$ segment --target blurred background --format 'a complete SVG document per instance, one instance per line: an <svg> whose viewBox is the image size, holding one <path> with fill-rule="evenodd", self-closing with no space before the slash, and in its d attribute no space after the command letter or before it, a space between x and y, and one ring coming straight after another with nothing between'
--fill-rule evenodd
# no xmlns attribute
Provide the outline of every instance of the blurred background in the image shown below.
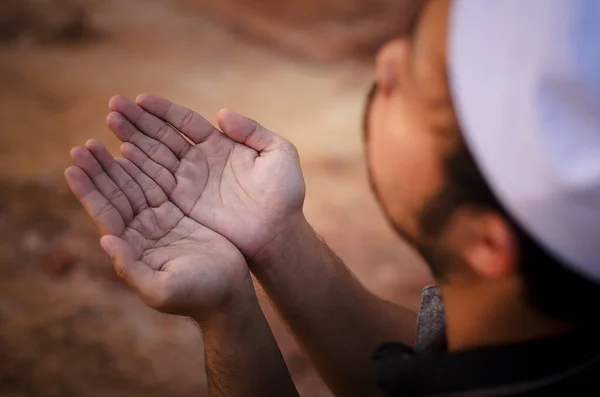
<svg viewBox="0 0 600 397"><path fill-rule="evenodd" d="M102 140L117 155L119 144L104 125L108 98L116 93L132 97L142 92L158 93L197 111L214 121L217 110L225 106L246 114L294 142L300 151L308 189L305 211L310 222L367 286L385 298L416 308L429 274L415 256L388 229L369 191L363 161L360 125L365 95L373 79L372 60L377 48L388 39L403 34L423 0L0 0L0 396L206 396L201 335L187 320L152 312L116 280L107 258L99 248L97 232L67 189L61 174L70 161L68 149L92 137ZM302 396L330 396L262 292L262 304Z"/></svg>

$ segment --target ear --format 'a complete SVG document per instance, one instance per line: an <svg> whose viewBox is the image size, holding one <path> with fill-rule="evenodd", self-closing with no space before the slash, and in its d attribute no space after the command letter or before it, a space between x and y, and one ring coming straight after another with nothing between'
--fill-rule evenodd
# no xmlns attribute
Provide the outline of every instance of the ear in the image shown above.
<svg viewBox="0 0 600 397"><path fill-rule="evenodd" d="M481 277L491 279L498 279L513 275L518 269L517 263L518 253L518 244L514 233L510 225L501 217L495 214L485 213L477 215L476 223L473 238L469 243L464 252L464 257L471 269Z"/></svg>
<svg viewBox="0 0 600 397"><path fill-rule="evenodd" d="M408 47L409 43L407 39L396 39L385 44L379 51L376 57L376 76L379 91L384 95L390 95L399 85L401 80L400 75L405 68L408 60Z"/></svg>

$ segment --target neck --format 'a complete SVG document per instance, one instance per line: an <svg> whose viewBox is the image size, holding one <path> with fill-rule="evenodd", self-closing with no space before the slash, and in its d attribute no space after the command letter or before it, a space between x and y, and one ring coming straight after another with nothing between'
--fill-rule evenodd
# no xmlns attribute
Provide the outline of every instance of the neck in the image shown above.
<svg viewBox="0 0 600 397"><path fill-rule="evenodd" d="M492 287L482 288L442 287L442 293L446 310L446 317L448 348L452 351L477 348L478 347L511 344L545 338L572 330L573 326L544 315L528 306L522 296L517 290L512 293L500 293Z"/></svg>

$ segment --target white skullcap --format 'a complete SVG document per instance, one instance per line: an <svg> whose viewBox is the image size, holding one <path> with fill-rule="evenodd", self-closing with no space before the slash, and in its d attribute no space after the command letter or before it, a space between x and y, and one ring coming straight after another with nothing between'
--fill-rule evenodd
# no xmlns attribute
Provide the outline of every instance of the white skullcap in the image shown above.
<svg viewBox="0 0 600 397"><path fill-rule="evenodd" d="M448 67L453 100L464 139L491 188L510 215L542 246L565 265L582 275L600 283L600 0L454 0L451 12Z"/></svg>

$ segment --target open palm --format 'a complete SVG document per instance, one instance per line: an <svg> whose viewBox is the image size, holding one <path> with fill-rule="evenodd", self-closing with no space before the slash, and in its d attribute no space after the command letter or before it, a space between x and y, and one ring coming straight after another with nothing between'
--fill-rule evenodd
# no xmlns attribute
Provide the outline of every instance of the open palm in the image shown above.
<svg viewBox="0 0 600 397"><path fill-rule="evenodd" d="M222 133L197 113L157 96L142 95L134 102L122 97L114 97L110 103L111 113L107 119L107 123L116 136L125 143L120 147L123 155L157 183L176 206L191 219L223 235L238 247L246 257L251 259L267 246L285 227L290 218L301 213L305 188L296 149L289 142L267 130L253 121L225 109L219 113L218 120Z"/></svg>
<svg viewBox="0 0 600 397"><path fill-rule="evenodd" d="M71 153L76 166L68 168L65 173L69 186L98 226L104 236L101 241L104 248L112 257L118 275L138 292L144 301L155 308L168 313L191 315L200 318L226 301L231 293L250 280L245 260L239 251L225 238L185 215L181 209L170 201L164 191L153 180L127 159L114 159L100 143L92 140L87 142L86 147L75 147Z"/></svg>

